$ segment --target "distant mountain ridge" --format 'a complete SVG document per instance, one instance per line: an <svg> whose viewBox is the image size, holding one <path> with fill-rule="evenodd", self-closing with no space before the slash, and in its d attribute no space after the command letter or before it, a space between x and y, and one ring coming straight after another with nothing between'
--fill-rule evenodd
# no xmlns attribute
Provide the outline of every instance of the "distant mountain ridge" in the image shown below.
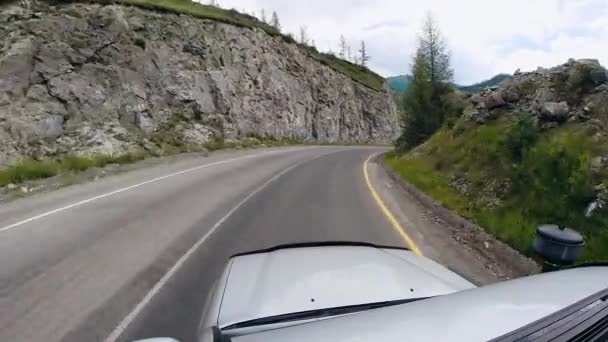
<svg viewBox="0 0 608 342"><path fill-rule="evenodd" d="M487 80L481 82L466 86L455 84L453 85L459 90L470 93L478 93L483 91L484 89L498 85L504 81L512 78L512 76L507 74L499 74ZM397 76L389 77L386 79L389 86L399 94L402 95L408 88L412 81L412 75L399 75Z"/></svg>
<svg viewBox="0 0 608 342"><path fill-rule="evenodd" d="M389 77L386 79L390 88L394 90L401 95L401 94L405 93L406 90L409 86L413 78L411 75L401 75L397 76Z"/></svg>
<svg viewBox="0 0 608 342"><path fill-rule="evenodd" d="M477 93L481 92L487 88L497 86L504 81L512 78L512 76L508 74L499 74L486 81L484 81L468 86L457 86L462 91L472 93Z"/></svg>

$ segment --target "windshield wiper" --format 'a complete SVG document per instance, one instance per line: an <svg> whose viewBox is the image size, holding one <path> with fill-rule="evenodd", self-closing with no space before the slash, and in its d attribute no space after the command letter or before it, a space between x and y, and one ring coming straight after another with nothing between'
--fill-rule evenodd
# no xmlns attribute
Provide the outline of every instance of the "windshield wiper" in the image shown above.
<svg viewBox="0 0 608 342"><path fill-rule="evenodd" d="M403 304L425 299L430 297L422 297L420 298L414 298L399 300L372 303L346 306L320 309L285 314L255 319L233 324L222 329L223 330L242 328L263 325L281 323L300 320L313 319L342 315L355 312L365 311L373 309Z"/></svg>

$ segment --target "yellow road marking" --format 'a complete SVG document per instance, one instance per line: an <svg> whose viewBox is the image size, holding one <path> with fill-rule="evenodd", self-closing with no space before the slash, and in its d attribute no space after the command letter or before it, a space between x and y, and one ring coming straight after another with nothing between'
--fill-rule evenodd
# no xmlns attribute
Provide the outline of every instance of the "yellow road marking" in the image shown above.
<svg viewBox="0 0 608 342"><path fill-rule="evenodd" d="M370 160L378 154L378 153L371 155L363 164L363 170L366 183L371 194L383 213L396 231L398 232L408 245L412 252L419 256L424 256L420 249L397 220L390 210L387 207L371 183L368 171L367 166Z"/></svg>

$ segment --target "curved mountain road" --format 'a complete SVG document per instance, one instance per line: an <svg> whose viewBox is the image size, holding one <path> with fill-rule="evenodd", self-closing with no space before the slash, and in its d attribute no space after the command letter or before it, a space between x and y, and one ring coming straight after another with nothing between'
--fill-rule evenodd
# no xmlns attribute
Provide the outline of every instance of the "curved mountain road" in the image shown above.
<svg viewBox="0 0 608 342"><path fill-rule="evenodd" d="M348 240L403 246L407 243L391 225L372 196L365 181L362 165L370 155L386 150L380 148L326 147L298 147L217 154L207 158L187 158L12 202L0 207L0 341L123 341L152 336L173 336L185 341L193 340L204 301L214 281L219 275L230 255L280 244L309 241ZM374 172L370 172L371 183L378 182Z"/></svg>

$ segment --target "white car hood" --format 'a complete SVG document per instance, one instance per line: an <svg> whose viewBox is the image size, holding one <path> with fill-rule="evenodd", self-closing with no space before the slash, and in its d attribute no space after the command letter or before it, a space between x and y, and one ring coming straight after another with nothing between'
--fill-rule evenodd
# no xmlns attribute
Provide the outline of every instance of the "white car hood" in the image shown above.
<svg viewBox="0 0 608 342"><path fill-rule="evenodd" d="M406 341L419 342L452 341L480 342L494 339L554 313L608 287L608 267L589 267L549 273L527 277L483 287L396 306L376 309L348 315L233 338L232 341L245 342L287 341L294 342L323 341L341 342L362 341Z"/></svg>
<svg viewBox="0 0 608 342"><path fill-rule="evenodd" d="M265 253L252 254L233 258L229 267L229 272L218 318L218 324L220 328L254 319L290 313L319 309L415 298L422 298L447 294L476 287L474 285L442 266L428 259L420 257L409 251L397 249L385 249L357 246L334 246L281 249Z"/></svg>

